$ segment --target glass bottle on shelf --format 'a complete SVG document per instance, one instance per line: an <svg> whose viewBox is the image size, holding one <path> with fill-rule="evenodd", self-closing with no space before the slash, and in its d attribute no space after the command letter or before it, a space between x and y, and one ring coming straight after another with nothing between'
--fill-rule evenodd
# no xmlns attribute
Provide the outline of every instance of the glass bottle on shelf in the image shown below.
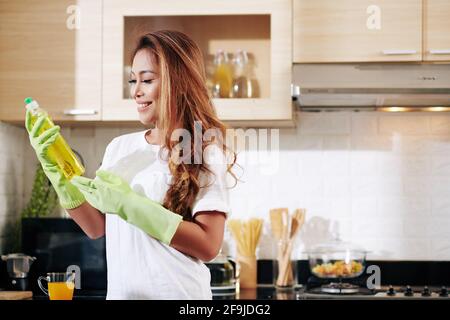
<svg viewBox="0 0 450 320"><path fill-rule="evenodd" d="M214 68L213 83L213 98L229 98L230 96L231 89L233 78L232 69L229 63L227 53L221 49L216 52L214 60L215 70Z"/></svg>
<svg viewBox="0 0 450 320"><path fill-rule="evenodd" d="M234 66L234 76L231 93L231 98L251 98L254 96L252 82L251 80L247 52L243 50L238 50L235 55L233 60Z"/></svg>

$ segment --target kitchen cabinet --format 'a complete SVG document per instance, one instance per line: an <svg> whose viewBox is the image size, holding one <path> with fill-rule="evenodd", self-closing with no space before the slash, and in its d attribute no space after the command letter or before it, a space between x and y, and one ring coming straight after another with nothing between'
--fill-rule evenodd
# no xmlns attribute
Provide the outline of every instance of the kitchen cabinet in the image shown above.
<svg viewBox="0 0 450 320"><path fill-rule="evenodd" d="M101 70L102 66L101 47L102 28L101 19L102 0L44 0L36 1L18 0L12 1L0 0L0 120L23 122L25 117L24 98L31 95L44 107L55 121L89 121L101 119Z"/></svg>
<svg viewBox="0 0 450 320"><path fill-rule="evenodd" d="M293 60L298 63L349 62L402 61L420 61L422 57L422 0L336 0L293 0ZM439 27L445 27L446 22L441 23Z"/></svg>
<svg viewBox="0 0 450 320"><path fill-rule="evenodd" d="M423 15L424 22L423 33L424 40L423 45L424 50L423 57L425 61L439 61L450 60L450 1L446 0L424 0L423 5L424 14Z"/></svg>
<svg viewBox="0 0 450 320"><path fill-rule="evenodd" d="M243 99L226 98L214 99L214 104L220 119L233 123L239 123L267 125L293 125L293 114L290 89L291 81L292 55L292 0L244 0L240 1L200 0L187 1L179 0L168 1L152 0L131 0L127 1L109 0L104 3L103 14L103 121L124 121L137 120L136 103L129 97L127 80L129 76L131 60L130 54L139 36L145 33L160 29L170 29L187 33L200 47L204 56L207 73L210 74L214 53L220 48L232 54L239 49L247 50L253 62L254 72L258 90L255 97Z"/></svg>

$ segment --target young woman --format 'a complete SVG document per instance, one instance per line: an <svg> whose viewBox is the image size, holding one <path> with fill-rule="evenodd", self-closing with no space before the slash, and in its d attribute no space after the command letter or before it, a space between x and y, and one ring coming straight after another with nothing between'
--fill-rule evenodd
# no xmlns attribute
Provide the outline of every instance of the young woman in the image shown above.
<svg viewBox="0 0 450 320"><path fill-rule="evenodd" d="M202 55L197 45L185 34L173 31L157 31L142 36L133 54L130 88L141 123L154 128L116 137L107 147L101 167L97 172L95 179L76 177L69 181L60 174L58 168L46 156L46 151L59 134L59 126L38 134L43 119L31 125L30 116L27 112L26 125L31 142L46 173L58 194L61 204L90 238L95 239L106 235L108 280L107 299L211 299L210 278L209 270L201 261L209 261L217 255L222 245L225 220L230 211L228 200L228 174L235 178L230 169L235 164L236 156L223 143L226 127L217 117L205 84L205 74Z"/></svg>

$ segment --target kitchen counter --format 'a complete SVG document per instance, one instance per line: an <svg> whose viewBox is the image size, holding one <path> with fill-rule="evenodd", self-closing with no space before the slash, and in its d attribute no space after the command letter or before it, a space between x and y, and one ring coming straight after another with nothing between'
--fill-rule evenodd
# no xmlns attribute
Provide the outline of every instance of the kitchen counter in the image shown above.
<svg viewBox="0 0 450 320"><path fill-rule="evenodd" d="M285 289L281 290L269 285L262 285L254 289L241 289L237 292L228 294L223 293L219 295L213 293L213 300L220 300L232 301L241 300L257 300L261 301L268 300L328 300L332 299L347 300L377 300L394 299L398 300L413 299L417 299L450 300L449 296L441 297L438 294L441 287L429 287L433 294L429 297L424 297L420 294L424 287L414 287L414 296L409 297L404 294L401 286L395 286L396 296L390 296L386 295L388 287L384 286L372 293L345 294L341 295L333 294L323 294L319 293L305 292L304 287L300 286L293 289ZM106 300L106 291L100 290L75 292L73 300ZM48 300L48 296L38 294L33 296L33 300Z"/></svg>
<svg viewBox="0 0 450 320"><path fill-rule="evenodd" d="M277 290L274 286L268 285L261 285L254 289L244 289L242 288L237 292L233 294L225 294L221 295L213 294L213 300L297 300L302 289L301 286L291 289Z"/></svg>
<svg viewBox="0 0 450 320"><path fill-rule="evenodd" d="M73 300L106 300L106 290L75 290L74 293ZM41 293L36 294L33 296L33 300L49 300L49 297L40 292Z"/></svg>
<svg viewBox="0 0 450 320"><path fill-rule="evenodd" d="M284 291L277 290L272 286L263 285L255 289L240 289L237 293L217 295L213 295L213 300L295 300L297 299L300 288L293 289ZM74 292L74 296L73 300L106 300L106 291L98 290L89 290L81 291L77 290ZM48 296L41 294L36 294L33 298L33 300L48 300Z"/></svg>
<svg viewBox="0 0 450 320"><path fill-rule="evenodd" d="M0 300L32 300L33 296L33 293L30 291L6 291L0 290Z"/></svg>

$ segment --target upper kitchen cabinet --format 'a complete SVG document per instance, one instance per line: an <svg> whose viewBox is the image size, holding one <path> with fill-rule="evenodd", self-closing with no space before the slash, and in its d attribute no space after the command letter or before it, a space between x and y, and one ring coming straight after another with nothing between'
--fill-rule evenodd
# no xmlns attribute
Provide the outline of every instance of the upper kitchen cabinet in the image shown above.
<svg viewBox="0 0 450 320"><path fill-rule="evenodd" d="M31 96L36 99L44 109L46 109L54 120L78 120L101 120L101 34L102 30L101 19L102 0L41 0L37 1L19 0L1 0L0 8L0 120L9 121L25 121L24 97Z"/></svg>
<svg viewBox="0 0 450 320"><path fill-rule="evenodd" d="M213 59L216 52L221 49L229 54L229 60L238 49L245 50L248 54L254 92L252 98L214 98L214 104L221 119L232 123L271 124L292 123L293 112L290 92L292 60L292 0L244 0L240 1L196 0L189 1L179 0L166 1L158 0L109 0L104 2L103 30L103 119L107 121L124 121L137 120L136 104L130 97L128 86L132 52L140 36L151 31L169 29L184 32L196 42L202 50L208 78L208 86L212 91L211 80L214 70Z"/></svg>
<svg viewBox="0 0 450 320"><path fill-rule="evenodd" d="M439 61L450 60L450 0L424 0L423 4L424 15L423 13L424 23L424 30L423 35L424 39L423 44L424 48L424 52L423 56L425 61Z"/></svg>
<svg viewBox="0 0 450 320"><path fill-rule="evenodd" d="M293 54L294 62L300 63L329 62L364 62L387 61L420 61L422 57L422 0L314 0L293 0L293 33L294 45ZM443 22L440 27L444 28Z"/></svg>

